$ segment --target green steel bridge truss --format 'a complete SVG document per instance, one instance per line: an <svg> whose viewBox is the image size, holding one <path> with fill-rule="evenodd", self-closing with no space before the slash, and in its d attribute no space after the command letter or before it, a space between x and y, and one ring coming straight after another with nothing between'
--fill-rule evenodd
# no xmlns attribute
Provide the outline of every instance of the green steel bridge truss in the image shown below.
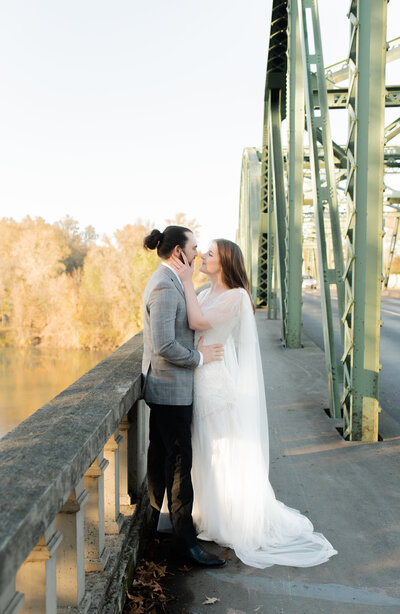
<svg viewBox="0 0 400 614"><path fill-rule="evenodd" d="M266 78L262 151L250 147L243 152L238 239L245 256L254 300L259 307L266 307L268 318L275 319L280 312L283 344L288 348L301 348L302 264L303 250L311 249L311 258L317 263L320 288L325 356L329 387L330 417L343 420L343 437L348 440L378 441L378 392L380 320L380 302L382 282L387 286L399 228L400 195L384 195L384 173L400 171L400 148L387 145L400 131L400 118L384 128L384 106L400 107L400 86L385 86L386 62L400 59L400 38L386 42L387 4L385 0L352 0L348 14L350 43L348 59L325 69L323 58L317 0L273 0ZM344 148L335 143L331 136L329 109L347 108L348 138ZM383 274L382 267L383 208L384 200L396 216L391 240L389 264ZM342 359L338 365L331 300L333 291L337 297L340 320ZM305 223L312 218L314 238L311 243L305 238ZM288 128L287 147L282 145L282 122L286 118ZM308 133L308 147L304 147L304 130ZM307 181L310 194L306 194Z"/></svg>

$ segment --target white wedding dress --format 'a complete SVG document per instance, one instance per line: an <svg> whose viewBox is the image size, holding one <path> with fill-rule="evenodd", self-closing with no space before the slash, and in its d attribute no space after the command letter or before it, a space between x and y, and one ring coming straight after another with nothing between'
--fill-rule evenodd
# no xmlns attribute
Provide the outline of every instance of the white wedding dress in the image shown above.
<svg viewBox="0 0 400 614"><path fill-rule="evenodd" d="M221 545L233 548L237 556L247 565L263 568L274 564L305 567L321 564L337 553L323 535L315 532L309 519L278 501L268 479L269 461L268 427L262 366L255 320L249 296L244 289L228 290L215 297L210 297L208 288L198 298L204 315L213 327L208 330L196 332L196 341L203 335L205 344L224 343L224 361L209 363L195 370L194 379L194 407L192 431L194 504L193 517L200 539L214 541Z"/></svg>

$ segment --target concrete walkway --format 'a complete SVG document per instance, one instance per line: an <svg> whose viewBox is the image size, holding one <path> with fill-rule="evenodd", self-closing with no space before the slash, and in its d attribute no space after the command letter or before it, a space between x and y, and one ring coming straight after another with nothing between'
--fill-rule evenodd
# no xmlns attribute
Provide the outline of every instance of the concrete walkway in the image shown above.
<svg viewBox="0 0 400 614"><path fill-rule="evenodd" d="M400 493L399 482L400 424L383 416L381 422L384 441L374 444L349 443L344 441L336 430L337 423L329 418L324 410L327 406L327 388L323 352L305 338L303 350L285 350L280 341L280 321L267 321L265 312L260 311L257 316L264 365L270 432L271 460L270 478L278 499L308 515L317 531L322 532L338 551L337 555L321 566L307 569L276 566L261 570L245 566L229 551L229 563L221 570L194 569L188 572L176 572L167 587L178 597L166 607L171 614L195 614L210 611L216 614L343 614L400 614ZM213 605L201 605L207 596L220 599ZM221 548L212 544L210 550L220 552Z"/></svg>

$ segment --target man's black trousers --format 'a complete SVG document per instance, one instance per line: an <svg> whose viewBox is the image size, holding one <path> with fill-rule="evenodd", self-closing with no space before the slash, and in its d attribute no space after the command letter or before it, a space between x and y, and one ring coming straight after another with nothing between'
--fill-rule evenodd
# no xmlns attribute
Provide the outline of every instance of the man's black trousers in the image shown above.
<svg viewBox="0 0 400 614"><path fill-rule="evenodd" d="M150 416L150 441L148 453L148 466L147 470L149 495L152 507L160 511L166 487L169 511L177 543L180 547L190 548L197 543L195 530L192 522L193 490L191 478L192 457L191 430L192 415L193 409L192 405L187 406L159 405L148 403L151 409Z"/></svg>

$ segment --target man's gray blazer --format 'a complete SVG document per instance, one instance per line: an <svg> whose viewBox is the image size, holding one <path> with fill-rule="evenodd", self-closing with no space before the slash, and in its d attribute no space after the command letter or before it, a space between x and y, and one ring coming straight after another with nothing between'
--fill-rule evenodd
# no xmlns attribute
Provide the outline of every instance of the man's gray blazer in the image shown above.
<svg viewBox="0 0 400 614"><path fill-rule="evenodd" d="M146 402L163 405L190 405L193 401L193 380L194 370L200 363L200 353L194 349L194 333L189 327L184 292L174 272L165 266L161 264L150 279L146 286L143 299L143 327L144 349L142 367L144 378L144 389L143 396Z"/></svg>

